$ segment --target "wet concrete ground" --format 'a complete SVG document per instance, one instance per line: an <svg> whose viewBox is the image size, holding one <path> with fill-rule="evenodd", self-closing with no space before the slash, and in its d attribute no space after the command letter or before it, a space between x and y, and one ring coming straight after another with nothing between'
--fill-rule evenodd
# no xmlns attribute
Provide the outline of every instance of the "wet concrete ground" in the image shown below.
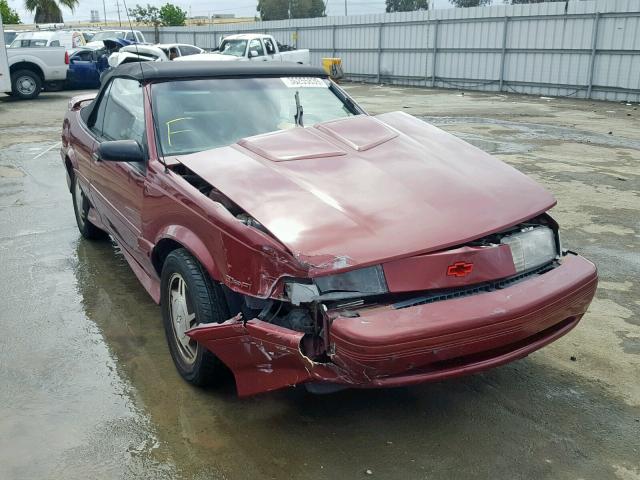
<svg viewBox="0 0 640 480"><path fill-rule="evenodd" d="M199 390L184 383L173 368L163 335L159 308L152 303L113 244L82 241L77 231L56 144L69 93L45 94L35 101L19 102L0 96L0 254L3 276L0 304L0 479L204 478L382 478L386 479L459 478L640 479L640 196L640 109L622 104L475 94L442 91L347 85L347 89L372 113L401 109L432 122L495 154L544 183L560 200L553 212L563 227L565 245L596 261L602 278L597 298L581 324L571 334L528 358L481 375L418 387L375 391L345 391L329 396L313 396L298 388L239 401L230 382L219 390Z"/></svg>

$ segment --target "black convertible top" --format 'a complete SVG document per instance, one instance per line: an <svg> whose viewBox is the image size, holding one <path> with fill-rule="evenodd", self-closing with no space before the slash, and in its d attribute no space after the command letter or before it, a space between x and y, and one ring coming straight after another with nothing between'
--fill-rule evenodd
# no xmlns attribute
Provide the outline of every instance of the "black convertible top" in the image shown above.
<svg viewBox="0 0 640 480"><path fill-rule="evenodd" d="M275 62L209 61L175 61L173 62L133 62L120 65L109 73L109 77L123 77L132 78L142 82L178 79L211 78L215 77L224 78L251 77L306 76L314 76L327 77L326 73L322 68L293 63Z"/></svg>
<svg viewBox="0 0 640 480"><path fill-rule="evenodd" d="M328 76L322 68L286 62L198 61L168 61L164 62L134 62L122 64L111 70L107 74L101 81L101 86L96 96L92 102L81 110L80 114L83 120L88 123L95 107L110 79L114 77L123 78L130 78L145 83L156 81L161 81L206 78L233 78L250 77L311 76L327 78Z"/></svg>

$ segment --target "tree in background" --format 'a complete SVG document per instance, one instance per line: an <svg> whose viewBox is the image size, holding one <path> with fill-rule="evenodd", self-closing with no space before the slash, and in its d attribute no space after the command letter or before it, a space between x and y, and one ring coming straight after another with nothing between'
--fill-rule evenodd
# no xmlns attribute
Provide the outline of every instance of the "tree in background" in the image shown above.
<svg viewBox="0 0 640 480"><path fill-rule="evenodd" d="M179 7L173 4L167 3L161 7L159 12L161 21L163 26L181 26L185 25L185 21L187 17L187 12Z"/></svg>
<svg viewBox="0 0 640 480"><path fill-rule="evenodd" d="M159 26L180 26L185 25L187 12L172 4L167 3L163 6L158 8L149 4L145 7L138 4L133 8L129 10L130 16L134 17L136 22L153 26L154 28L155 43L159 43Z"/></svg>
<svg viewBox="0 0 640 480"><path fill-rule="evenodd" d="M14 10L9 7L7 0L0 0L0 16L4 24L20 24L21 22L18 13Z"/></svg>
<svg viewBox="0 0 640 480"><path fill-rule="evenodd" d="M257 10L261 20L265 21L272 20L278 20L292 18L304 18L321 17L326 16L325 8L325 4L323 0L258 0Z"/></svg>
<svg viewBox="0 0 640 480"><path fill-rule="evenodd" d="M487 5L491 3L491 0L449 0L451 4L452 4L456 7L474 7L483 6Z"/></svg>
<svg viewBox="0 0 640 480"><path fill-rule="evenodd" d="M162 23L160 16L160 12L158 8L149 4L146 7L136 4L135 8L129 9L129 15L133 17L137 23L140 23L153 26L154 28L155 43L159 43L159 27Z"/></svg>
<svg viewBox="0 0 640 480"><path fill-rule="evenodd" d="M28 11L33 12L35 11L34 19L34 23L38 24L43 23L63 23L63 18L60 6L68 8L73 12L78 4L80 0L25 0L25 7Z"/></svg>
<svg viewBox="0 0 640 480"><path fill-rule="evenodd" d="M289 0L290 18L305 18L322 17L326 16L324 0Z"/></svg>
<svg viewBox="0 0 640 480"><path fill-rule="evenodd" d="M428 10L429 6L429 0L386 0L386 12L401 12L421 10Z"/></svg>
<svg viewBox="0 0 640 480"><path fill-rule="evenodd" d="M260 19L264 21L285 19L289 18L288 10L289 4L289 0L258 0L257 10L260 16Z"/></svg>

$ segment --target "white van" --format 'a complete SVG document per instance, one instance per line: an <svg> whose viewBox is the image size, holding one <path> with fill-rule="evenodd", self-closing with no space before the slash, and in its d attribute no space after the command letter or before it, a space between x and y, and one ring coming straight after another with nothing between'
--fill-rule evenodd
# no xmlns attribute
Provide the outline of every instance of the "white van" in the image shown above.
<svg viewBox="0 0 640 480"><path fill-rule="evenodd" d="M9 46L11 48L40 47L48 47L61 46L70 49L80 47L86 44L84 37L81 32L77 31L59 30L57 31L42 31L26 32L18 34Z"/></svg>

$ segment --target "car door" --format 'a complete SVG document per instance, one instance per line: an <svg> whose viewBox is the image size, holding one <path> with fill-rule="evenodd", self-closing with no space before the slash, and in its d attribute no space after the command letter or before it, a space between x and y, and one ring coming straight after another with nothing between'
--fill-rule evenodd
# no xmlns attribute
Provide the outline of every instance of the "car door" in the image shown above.
<svg viewBox="0 0 640 480"><path fill-rule="evenodd" d="M252 57L248 58L252 61L267 61L262 43L260 39L254 39L250 41L248 49L248 55L251 55L252 50L257 53L257 56Z"/></svg>
<svg viewBox="0 0 640 480"><path fill-rule="evenodd" d="M70 62L68 78L73 86L85 87L95 87L99 85L99 74L97 68L97 64L95 60L94 52L88 50L84 51L80 51L70 58Z"/></svg>
<svg viewBox="0 0 640 480"><path fill-rule="evenodd" d="M139 262L144 262L144 256L141 252L138 243L142 227L141 215L146 169L146 164L127 162L113 162L100 160L97 145L92 156L91 189L92 197L103 222L120 245ZM97 144L107 141L135 139L143 148L146 144L144 114L143 89L137 80L122 78L116 78L111 81L108 92L101 100L93 130L97 138Z"/></svg>

